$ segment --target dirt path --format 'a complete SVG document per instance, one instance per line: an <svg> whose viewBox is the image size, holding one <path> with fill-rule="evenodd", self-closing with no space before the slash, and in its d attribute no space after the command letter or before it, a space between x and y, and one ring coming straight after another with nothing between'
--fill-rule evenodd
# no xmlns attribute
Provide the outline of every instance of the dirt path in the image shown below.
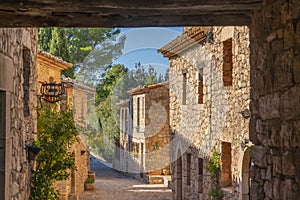
<svg viewBox="0 0 300 200"><path fill-rule="evenodd" d="M79 199L82 200L149 200L171 200L171 190L167 189L164 185L153 185L145 184L141 182L131 178L124 176L107 166L97 159L94 156L91 160L91 170L96 172L95 191L87 191L82 194Z"/></svg>

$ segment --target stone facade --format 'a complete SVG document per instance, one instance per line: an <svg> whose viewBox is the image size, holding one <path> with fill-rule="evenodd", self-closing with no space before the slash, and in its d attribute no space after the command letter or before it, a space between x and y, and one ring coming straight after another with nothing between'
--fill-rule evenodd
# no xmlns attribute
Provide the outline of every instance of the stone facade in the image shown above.
<svg viewBox="0 0 300 200"><path fill-rule="evenodd" d="M30 174L33 163L28 160L27 156L26 145L31 143L37 131L36 94L36 80L37 76L36 67L37 43L37 29L33 28L12 28L8 29L0 29L0 200L19 200L28 199L30 194Z"/></svg>
<svg viewBox="0 0 300 200"><path fill-rule="evenodd" d="M251 199L299 199L300 192L300 139L300 125L299 121L300 109L300 1L295 0L289 1L282 0L270 1L265 0L263 8L254 14L252 24L250 28L251 66L251 105L250 138L255 145L250 152L253 163L250 174L252 179L251 190Z"/></svg>
<svg viewBox="0 0 300 200"><path fill-rule="evenodd" d="M38 74L37 81L38 86L40 87L42 82L47 82L51 79L57 83L63 83L65 88L65 93L59 103L60 109L64 109L73 108L74 114L74 120L77 125L86 128L87 124L87 120L88 94L91 93L92 99L95 100L95 90L86 86L78 84L74 87L74 80L67 78L61 78L61 71L72 67L72 64L66 62L48 53L40 51L38 52L37 61ZM76 170L72 171L69 179L55 183L55 189L59 190L61 200L70 199L78 199L79 195L84 191L84 183L88 175L89 167L89 154L86 147L84 143L84 138L81 136L79 142L74 143L70 148L70 152L73 152L75 161ZM78 127L80 131L82 127Z"/></svg>
<svg viewBox="0 0 300 200"><path fill-rule="evenodd" d="M221 153L221 166L220 181L225 199L242 199L242 194L248 195L249 186L245 185L243 190L242 182L248 183L248 170L243 170L243 160L249 160L244 158L248 151L242 145L248 142L249 136L249 120L240 113L248 113L250 98L249 29L245 27L194 27L185 29L184 33L158 51L170 59L169 77L170 95L170 127L173 134L171 142L172 181L174 198L179 199L208 199L208 193L211 188L211 181L209 172L204 167L213 151Z"/></svg>
<svg viewBox="0 0 300 200"><path fill-rule="evenodd" d="M141 172L143 178L145 174L153 174L162 175L162 169L169 166L169 146L168 148L169 140L169 92L168 83L160 83L137 88L128 92L131 94L130 101L126 101L119 104L120 108L120 153L118 156L120 160L120 166L118 170L140 175Z"/></svg>
<svg viewBox="0 0 300 200"><path fill-rule="evenodd" d="M74 115L74 120L78 128L84 128L84 129L88 128L89 124L89 114L92 113L94 107L96 92L95 88L90 87L83 84L79 83L72 79L68 78L62 78L62 82L64 83L66 90L66 95L63 102L66 106L73 109Z"/></svg>
<svg viewBox="0 0 300 200"><path fill-rule="evenodd" d="M60 200L77 200L79 199L79 195L83 193L85 189L85 188L84 184L86 179L88 178L88 174L90 166L89 157L89 153L87 150L87 148L84 143L80 141L75 143L71 146L70 151L74 153L75 162L76 170L73 170L69 179L62 181L60 181L55 184L55 188L59 191L60 195Z"/></svg>

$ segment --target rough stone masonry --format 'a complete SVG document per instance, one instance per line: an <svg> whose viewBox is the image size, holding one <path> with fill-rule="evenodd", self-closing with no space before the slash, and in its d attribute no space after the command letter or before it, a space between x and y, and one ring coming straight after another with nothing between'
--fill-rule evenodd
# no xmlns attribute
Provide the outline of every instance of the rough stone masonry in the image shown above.
<svg viewBox="0 0 300 200"><path fill-rule="evenodd" d="M29 199L30 189L30 173L33 162L28 160L25 145L31 143L37 130L36 124L37 120L36 105L37 101L36 94L36 81L37 77L36 66L37 44L37 29L33 28L13 28L11 29L0 29L0 72L1 76L0 81L0 199L10 200L25 199Z"/></svg>

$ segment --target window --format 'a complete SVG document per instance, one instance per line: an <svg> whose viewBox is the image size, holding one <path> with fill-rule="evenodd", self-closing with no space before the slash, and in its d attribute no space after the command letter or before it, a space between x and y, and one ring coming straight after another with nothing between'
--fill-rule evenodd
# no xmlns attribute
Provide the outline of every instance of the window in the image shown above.
<svg viewBox="0 0 300 200"><path fill-rule="evenodd" d="M129 133L127 132L128 130L128 108L125 108L124 112L125 118L124 122L125 120L125 131L124 129L125 133Z"/></svg>
<svg viewBox="0 0 300 200"><path fill-rule="evenodd" d="M183 70L183 78L182 93L182 104L185 105L186 105L186 99L187 85L187 70Z"/></svg>
<svg viewBox="0 0 300 200"><path fill-rule="evenodd" d="M30 89L30 68L31 70L30 63L30 58L31 58L30 54L30 50L26 48L24 48L23 51L23 59L23 91L24 95L23 102L23 107L24 117L26 117L30 116L29 101L29 97L30 97L29 93Z"/></svg>
<svg viewBox="0 0 300 200"><path fill-rule="evenodd" d="M187 156L187 185L191 185L191 154L188 153Z"/></svg>
<svg viewBox="0 0 300 200"><path fill-rule="evenodd" d="M138 97L137 100L137 126L140 126L140 97Z"/></svg>
<svg viewBox="0 0 300 200"><path fill-rule="evenodd" d="M199 104L203 104L203 68L201 68L198 73L198 102Z"/></svg>
<svg viewBox="0 0 300 200"><path fill-rule="evenodd" d="M84 105L85 107L84 97L82 97L81 100L81 116L83 121L85 116L84 113Z"/></svg>
<svg viewBox="0 0 300 200"><path fill-rule="evenodd" d="M125 109L121 108L121 118L120 122L121 128L121 133L124 133L124 110Z"/></svg>
<svg viewBox="0 0 300 200"><path fill-rule="evenodd" d="M76 98L77 97L73 96L72 108L73 108L74 115L75 117L77 112L76 105Z"/></svg>
<svg viewBox="0 0 300 200"><path fill-rule="evenodd" d="M228 86L232 85L232 71L233 67L232 58L233 54L232 53L232 40L231 38L223 42L223 80L224 86Z"/></svg>
<svg viewBox="0 0 300 200"><path fill-rule="evenodd" d="M224 187L230 187L232 186L232 182L231 165L232 158L231 155L231 143L223 142L222 141L222 146L221 163L221 186Z"/></svg>
<svg viewBox="0 0 300 200"><path fill-rule="evenodd" d="M198 158L198 171L199 169L198 174L198 192L201 193L203 192L203 160L202 158Z"/></svg>
<svg viewBox="0 0 300 200"><path fill-rule="evenodd" d="M143 118L144 116L145 104L144 97L142 97L141 100L141 114Z"/></svg>

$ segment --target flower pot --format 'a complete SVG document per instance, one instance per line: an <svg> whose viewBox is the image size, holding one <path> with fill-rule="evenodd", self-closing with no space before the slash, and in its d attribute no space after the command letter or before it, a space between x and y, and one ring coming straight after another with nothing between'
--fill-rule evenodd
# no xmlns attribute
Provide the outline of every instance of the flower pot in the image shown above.
<svg viewBox="0 0 300 200"><path fill-rule="evenodd" d="M95 180L96 178L96 172L94 171L88 171L88 178L91 178Z"/></svg>
<svg viewBox="0 0 300 200"><path fill-rule="evenodd" d="M94 191L95 189L95 183L85 183L85 190L88 191Z"/></svg>

